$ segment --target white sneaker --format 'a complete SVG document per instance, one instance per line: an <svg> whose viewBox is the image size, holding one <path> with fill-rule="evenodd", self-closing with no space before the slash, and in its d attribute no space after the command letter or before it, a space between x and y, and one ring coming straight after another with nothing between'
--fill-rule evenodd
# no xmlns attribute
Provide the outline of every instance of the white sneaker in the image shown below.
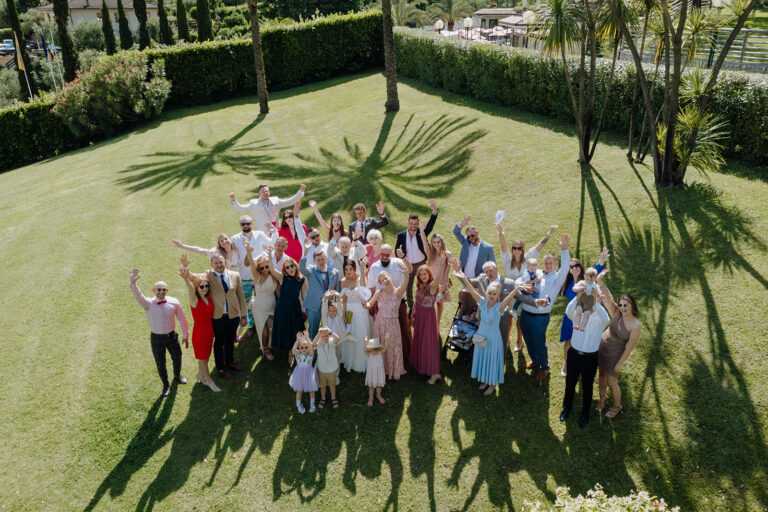
<svg viewBox="0 0 768 512"><path fill-rule="evenodd" d="M309 413L314 413L316 410L316 408L314 404L311 404L309 409Z"/></svg>
<svg viewBox="0 0 768 512"><path fill-rule="evenodd" d="M299 403L297 406L297 409L300 414L304 414L306 412L304 407L303 404Z"/></svg>

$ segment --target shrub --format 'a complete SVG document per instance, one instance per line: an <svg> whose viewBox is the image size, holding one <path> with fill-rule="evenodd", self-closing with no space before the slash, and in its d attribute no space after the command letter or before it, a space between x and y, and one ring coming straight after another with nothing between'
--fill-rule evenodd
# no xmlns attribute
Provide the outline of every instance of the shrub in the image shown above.
<svg viewBox="0 0 768 512"><path fill-rule="evenodd" d="M15 70L3 69L0 72L0 108L10 105L21 98L21 87L18 79L18 75Z"/></svg>
<svg viewBox="0 0 768 512"><path fill-rule="evenodd" d="M138 52L125 52L104 59L87 72L79 74L77 79L65 87L57 96L53 110L76 135L90 137L95 136L104 137L115 133L126 123L132 123L158 115L162 110L171 88L170 82L163 77L163 64L161 59L154 60L150 67L146 54Z"/></svg>
<svg viewBox="0 0 768 512"><path fill-rule="evenodd" d="M664 500L650 496L645 490L638 493L632 492L629 496L619 497L606 495L598 483L594 489L588 491L586 497L580 495L571 498L568 488L562 487L557 488L556 492L557 498L554 509L566 512L590 512L594 511L609 512L666 512L679 511L678 507L669 507ZM542 512L548 509L540 502L534 503L526 502L524 509L533 512Z"/></svg>
<svg viewBox="0 0 768 512"><path fill-rule="evenodd" d="M573 113L566 85L561 60L546 58L538 51L473 43L469 41L443 37L429 32L398 27L395 31L395 47L399 76L413 78L431 86L460 94L468 94L480 100L573 122ZM768 162L768 85L763 76L738 72L721 73L710 106L711 111L719 113L728 124L731 139L725 144L728 155L756 162ZM626 137L628 129L635 78L634 64L625 62L617 63L611 95L604 122L607 129ZM610 60L600 59L597 75L598 106L602 101L610 74ZM659 108L663 97L663 78L659 76L652 83L654 98ZM638 95L635 119L636 125L642 122L645 106ZM578 62L575 58L568 63L572 76L576 75ZM654 69L649 64L645 71L650 78Z"/></svg>
<svg viewBox="0 0 768 512"><path fill-rule="evenodd" d="M90 70L100 59L107 54L104 52L93 50L85 50L80 52L78 57L79 61L79 70L81 73Z"/></svg>
<svg viewBox="0 0 768 512"><path fill-rule="evenodd" d="M76 48L79 52L87 49L100 51L104 51L105 45L104 35L102 29L102 25L100 21L95 20L79 23L72 30L72 37Z"/></svg>

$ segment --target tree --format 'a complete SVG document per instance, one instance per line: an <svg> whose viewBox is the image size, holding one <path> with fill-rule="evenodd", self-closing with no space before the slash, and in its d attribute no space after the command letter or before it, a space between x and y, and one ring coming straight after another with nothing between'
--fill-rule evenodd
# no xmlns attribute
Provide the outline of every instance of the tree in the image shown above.
<svg viewBox="0 0 768 512"><path fill-rule="evenodd" d="M433 20L442 19L445 23L448 31L453 31L455 22L463 18L472 14L472 8L463 0L439 0L429 6L428 10Z"/></svg>
<svg viewBox="0 0 768 512"><path fill-rule="evenodd" d="M18 78L20 86L22 91L31 91L32 96L38 93L37 85L31 74L31 62L27 50L14 0L7 0L8 17L17 42L14 46L17 46L17 51L14 58L18 59L21 55L21 64L17 62ZM28 71L26 75L22 68Z"/></svg>
<svg viewBox="0 0 768 512"><path fill-rule="evenodd" d="M261 43L260 26L258 11L258 0L246 0L250 14L251 24L251 32L256 74L257 93L259 98L260 114L266 114L269 112L267 87L265 75L265 68Z"/></svg>
<svg viewBox="0 0 768 512"><path fill-rule="evenodd" d="M717 137L722 136L722 126L714 116L706 111L723 64L734 41L757 4L757 0L734 0L728 7L735 22L731 31L722 46L719 54L706 79L702 70L694 70L693 79L682 76L685 66L696 52L691 46L697 45L699 40L693 33L702 33L700 23L703 19L699 8L687 2L670 4L669 0L660 0L660 9L664 30L664 98L661 109L657 112L653 105L649 80L642 66L642 57L626 23L618 19L618 25L622 32L635 64L645 108L645 121L648 127L650 150L652 155L655 181L659 186L676 186L682 184L688 167L692 166L704 171L717 169L722 162L722 157L718 157ZM612 11L617 12L617 0L607 0Z"/></svg>
<svg viewBox="0 0 768 512"><path fill-rule="evenodd" d="M395 24L399 26L419 26L428 23L426 12L416 7L415 2L410 2L407 0L395 0L393 4L393 14Z"/></svg>
<svg viewBox="0 0 768 512"><path fill-rule="evenodd" d="M151 45L149 33L147 26L147 17L146 4L145 0L133 0L133 6L139 25L139 51L143 50Z"/></svg>
<svg viewBox="0 0 768 512"><path fill-rule="evenodd" d="M183 41L189 41L190 39L188 22L187 21L186 8L185 8L183 0L177 0L176 9L176 14L178 33L178 40Z"/></svg>
<svg viewBox="0 0 768 512"><path fill-rule="evenodd" d="M109 10L106 4L106 0L103 0L101 9L102 17L102 30L104 35L105 45L107 55L111 55L117 52L116 44L116 40L113 27L112 26Z"/></svg>
<svg viewBox="0 0 768 512"><path fill-rule="evenodd" d="M382 0L383 45L385 69L387 99L385 103L385 112L394 112L399 111L399 101L397 88L396 67L396 63L394 51L394 44L391 0Z"/></svg>
<svg viewBox="0 0 768 512"><path fill-rule="evenodd" d="M123 7L122 0L117 0L118 18L120 45L121 49L128 50L132 48L134 43L133 38L125 12Z"/></svg>
<svg viewBox="0 0 768 512"><path fill-rule="evenodd" d="M53 0L53 9L59 37L59 43L64 69L64 79L68 82L75 79L78 66L78 56L71 36L68 31L68 23L70 14L67 0Z"/></svg>
<svg viewBox="0 0 768 512"><path fill-rule="evenodd" d="M204 41L211 40L213 36L212 22L208 4L208 0L196 0L197 10L198 36L198 41Z"/></svg>
<svg viewBox="0 0 768 512"><path fill-rule="evenodd" d="M168 45L174 45L173 33L171 29L170 25L168 21L167 13L164 6L164 0L158 0L158 14L160 25L160 31L159 35L161 44Z"/></svg>

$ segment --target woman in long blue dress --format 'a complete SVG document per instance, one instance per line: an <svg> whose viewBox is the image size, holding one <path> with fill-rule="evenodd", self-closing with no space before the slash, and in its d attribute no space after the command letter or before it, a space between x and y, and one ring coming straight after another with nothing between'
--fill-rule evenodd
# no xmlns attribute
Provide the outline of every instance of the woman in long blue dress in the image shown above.
<svg viewBox="0 0 768 512"><path fill-rule="evenodd" d="M279 350L290 350L295 343L297 333L304 331L305 325L302 310L302 300L306 293L307 286L306 279L301 275L297 262L288 256L283 263L282 272L275 270L271 264L272 258L270 246L267 250L270 274L278 281L280 294L275 307L272 342L272 348ZM289 356L289 363L293 360L292 352Z"/></svg>
<svg viewBox="0 0 768 512"><path fill-rule="evenodd" d="M580 260L576 258L571 258L570 263L570 270L560 294L567 298L568 303L577 295L573 290L573 286L580 281L584 279L585 268ZM567 368L566 364L568 351L571 346L571 339L573 331L573 325L571 319L564 315L561 326L560 342L564 344L564 353L563 366L561 372L561 376L565 377L567 374ZM604 248L600 255L598 263L594 265L599 275L605 267L605 263L610 255L608 249Z"/></svg>
<svg viewBox="0 0 768 512"><path fill-rule="evenodd" d="M517 287L500 302L501 286L498 282L491 283L486 290L485 298L474 288L464 274L460 271L453 274L462 281L465 287L477 302L480 321L476 334L486 339L485 344L474 344L471 378L477 379L480 383L479 389L484 391L484 395L488 396L494 393L497 385L504 383L504 346L499 327L499 323L502 315L521 287Z"/></svg>

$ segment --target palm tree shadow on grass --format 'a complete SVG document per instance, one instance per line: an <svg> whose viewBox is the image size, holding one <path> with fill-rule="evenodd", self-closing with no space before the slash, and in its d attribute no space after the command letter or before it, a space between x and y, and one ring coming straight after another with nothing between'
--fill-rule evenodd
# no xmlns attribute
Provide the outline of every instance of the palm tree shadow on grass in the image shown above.
<svg viewBox="0 0 768 512"><path fill-rule="evenodd" d="M196 188L202 185L204 178L208 175L218 175L228 172L236 172L242 174L250 173L252 169L257 168L272 161L273 157L270 152L281 148L262 139L242 144L237 144L245 135L262 122L265 116L260 114L256 119L233 136L229 138L210 144L202 140L197 141L198 149L173 151L169 150L160 151L144 156L148 161L131 165L119 172L120 176L116 181L131 193L151 188L160 190L165 193L177 186Z"/></svg>
<svg viewBox="0 0 768 512"><path fill-rule="evenodd" d="M470 159L472 152L471 145L486 135L487 131L479 129L467 129L477 120L443 115L432 121L416 122L413 113L391 142L390 139L396 113L386 114L376 141L370 149L344 136L341 148L320 147L317 154L293 153L299 163L293 164L267 162L261 165L259 176L266 181L282 181L284 185L273 187L273 193L281 196L293 194L298 183L304 183L312 196L318 198L318 205L324 213L349 210L353 201L372 201L381 199L403 212L423 207L417 200L426 197L447 197L457 182L471 175Z"/></svg>

